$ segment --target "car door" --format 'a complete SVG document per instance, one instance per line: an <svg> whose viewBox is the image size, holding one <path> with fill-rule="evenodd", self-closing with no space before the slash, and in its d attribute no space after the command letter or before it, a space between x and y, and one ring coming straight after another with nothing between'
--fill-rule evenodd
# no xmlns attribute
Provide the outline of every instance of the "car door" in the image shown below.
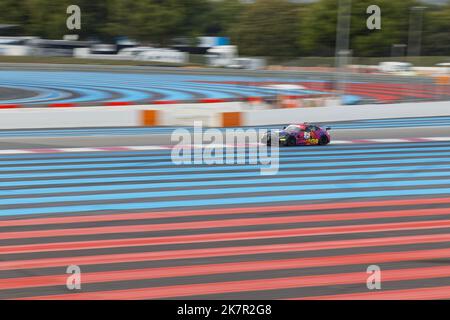
<svg viewBox="0 0 450 320"><path fill-rule="evenodd" d="M311 131L310 144L315 145L317 145L319 143L320 133L320 128L316 126L311 126Z"/></svg>
<svg viewBox="0 0 450 320"><path fill-rule="evenodd" d="M305 139L305 144L310 145L314 145L318 144L318 136L317 131L315 126L308 126L305 131L304 137Z"/></svg>
<svg viewBox="0 0 450 320"><path fill-rule="evenodd" d="M304 129L302 128L299 133L298 138L298 144L304 145L308 144L309 138L310 140L311 132L307 129L306 128Z"/></svg>

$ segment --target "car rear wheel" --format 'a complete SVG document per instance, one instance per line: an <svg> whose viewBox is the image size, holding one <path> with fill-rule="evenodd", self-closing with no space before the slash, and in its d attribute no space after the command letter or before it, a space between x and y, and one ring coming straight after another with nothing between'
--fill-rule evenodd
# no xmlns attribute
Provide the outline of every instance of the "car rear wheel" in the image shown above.
<svg viewBox="0 0 450 320"><path fill-rule="evenodd" d="M287 139L286 145L287 143L287 146L295 146L297 145L297 141L296 141L295 137L291 136Z"/></svg>

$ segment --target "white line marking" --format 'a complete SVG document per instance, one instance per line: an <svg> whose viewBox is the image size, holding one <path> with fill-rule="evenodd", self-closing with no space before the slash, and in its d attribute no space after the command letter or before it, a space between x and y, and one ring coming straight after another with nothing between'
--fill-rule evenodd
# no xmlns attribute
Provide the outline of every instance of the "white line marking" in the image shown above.
<svg viewBox="0 0 450 320"><path fill-rule="evenodd" d="M100 151L96 148L59 148L55 150L57 150L61 152L97 152Z"/></svg>
<svg viewBox="0 0 450 320"><path fill-rule="evenodd" d="M169 149L169 147L163 146L132 146L130 147L123 147L125 148L129 148L130 150L141 151L161 150L165 149Z"/></svg>
<svg viewBox="0 0 450 320"><path fill-rule="evenodd" d="M450 137L434 137L430 138L426 138L432 141L450 141Z"/></svg>
<svg viewBox="0 0 450 320"><path fill-rule="evenodd" d="M372 142L381 143L398 143L405 142L405 139L368 139Z"/></svg>
<svg viewBox="0 0 450 320"><path fill-rule="evenodd" d="M3 155L10 154L26 154L33 153L32 151L26 150L0 150L0 154L5 154Z"/></svg>
<svg viewBox="0 0 450 320"><path fill-rule="evenodd" d="M56 153L72 153L95 152L108 152L131 151L171 150L175 146L157 146L153 145L151 146L124 146L102 147L71 148L37 149L10 149L0 150L0 155L19 154L34 154L39 153L43 154ZM418 139L425 142L444 141L450 141L450 137L431 137L427 138L416 138L394 139L360 139L369 143L405 143L414 142ZM230 148L241 148L262 145L261 143L253 143L251 144L234 146L234 145L221 144L207 145L209 144L201 145L183 145L182 148L215 148L219 147ZM332 140L331 145L352 144L356 144L360 143L360 140Z"/></svg>

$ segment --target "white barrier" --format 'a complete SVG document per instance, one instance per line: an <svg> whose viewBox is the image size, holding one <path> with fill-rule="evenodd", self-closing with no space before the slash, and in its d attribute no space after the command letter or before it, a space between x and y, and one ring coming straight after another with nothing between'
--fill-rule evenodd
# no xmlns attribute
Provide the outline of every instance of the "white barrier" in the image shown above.
<svg viewBox="0 0 450 320"><path fill-rule="evenodd" d="M309 122L329 122L376 119L402 118L415 117L450 116L450 101L448 102L434 102L412 103L385 105L366 105L344 106L334 106L314 108L278 109L259 111L252 111L244 112L242 125L249 126L253 126L273 124L279 124Z"/></svg>
<svg viewBox="0 0 450 320"><path fill-rule="evenodd" d="M143 110L156 110L158 116L150 121L151 125L166 126L188 126L193 125L194 121L203 121L205 126L219 127L224 124L224 113L228 113L233 120L231 125L246 126L275 125L279 124L309 122L330 122L375 119L442 116L450 116L450 101L448 102L434 102L412 103L385 105L331 106L323 107L287 109L253 110L245 103L238 102L206 104L147 105L135 106L107 107L44 108L5 109L0 111L0 129L74 128L89 127L132 127L145 125Z"/></svg>
<svg viewBox="0 0 450 320"><path fill-rule="evenodd" d="M132 109L105 107L98 107L92 108L87 108L38 108L20 109L0 110L0 129L27 129L50 128L65 128L88 127L106 127L137 126L140 124L139 119L139 113L137 109Z"/></svg>
<svg viewBox="0 0 450 320"><path fill-rule="evenodd" d="M32 47L28 46L18 45L0 45L0 55L5 56L26 56L31 55L33 51Z"/></svg>
<svg viewBox="0 0 450 320"><path fill-rule="evenodd" d="M60 128L115 127L133 127L142 125L142 110L157 110L159 114L159 118L158 125L165 126L187 126L192 125L194 121L204 121L204 126L220 126L219 118L221 110L242 111L246 104L236 102L229 103L197 104L152 105L93 107L47 108L34 108L0 109L0 129L19 129Z"/></svg>

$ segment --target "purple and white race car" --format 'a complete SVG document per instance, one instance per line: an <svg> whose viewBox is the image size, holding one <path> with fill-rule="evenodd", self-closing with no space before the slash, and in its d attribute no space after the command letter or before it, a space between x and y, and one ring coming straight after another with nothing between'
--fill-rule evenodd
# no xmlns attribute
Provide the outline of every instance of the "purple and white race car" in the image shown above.
<svg viewBox="0 0 450 320"><path fill-rule="evenodd" d="M272 145L272 141L273 137L278 137L280 146L319 145L328 145L331 141L331 137L329 132L332 128L322 128L317 125L305 123L301 124L293 124L283 128L283 130L269 131L267 135L263 137L262 142L268 145Z"/></svg>

